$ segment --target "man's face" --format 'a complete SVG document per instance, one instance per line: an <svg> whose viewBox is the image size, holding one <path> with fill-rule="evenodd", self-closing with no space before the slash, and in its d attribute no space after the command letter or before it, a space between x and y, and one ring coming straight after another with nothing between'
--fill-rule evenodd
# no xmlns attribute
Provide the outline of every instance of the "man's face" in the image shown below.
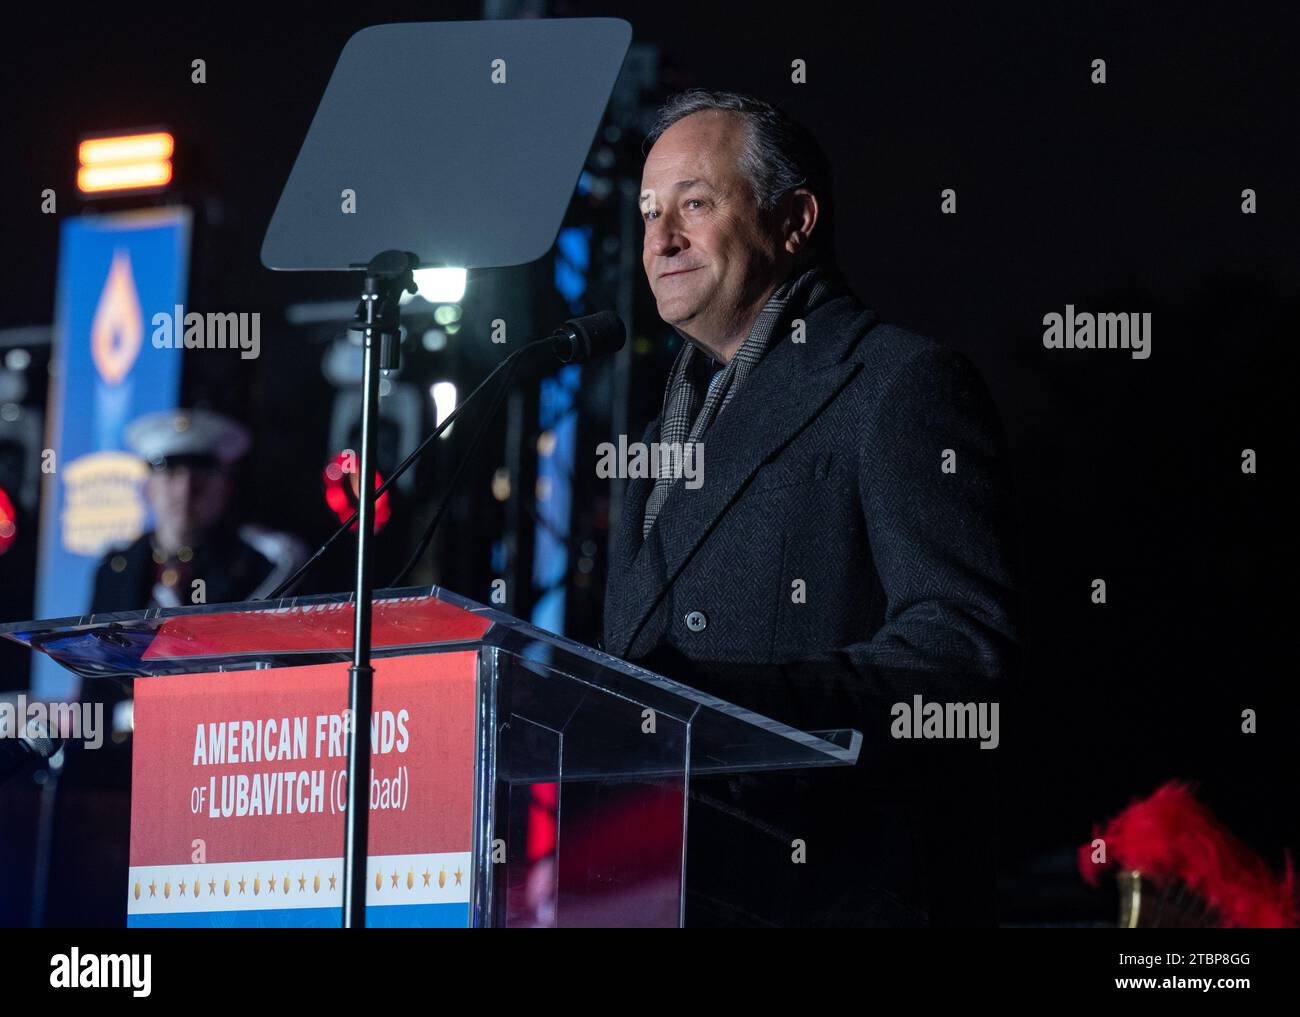
<svg viewBox="0 0 1300 1017"><path fill-rule="evenodd" d="M645 228L642 262L661 318L712 350L735 341L739 332L745 332L775 279L776 268L783 252L778 235L760 220L756 200L740 162L745 136L744 121L737 115L722 111L703 111L683 118L661 134L647 157L642 177L641 210Z"/></svg>
<svg viewBox="0 0 1300 1017"><path fill-rule="evenodd" d="M212 464L184 464L150 472L146 479L146 497L154 514L156 530L164 542L191 545L199 543L225 512L229 501L230 489L228 473L223 467Z"/></svg>

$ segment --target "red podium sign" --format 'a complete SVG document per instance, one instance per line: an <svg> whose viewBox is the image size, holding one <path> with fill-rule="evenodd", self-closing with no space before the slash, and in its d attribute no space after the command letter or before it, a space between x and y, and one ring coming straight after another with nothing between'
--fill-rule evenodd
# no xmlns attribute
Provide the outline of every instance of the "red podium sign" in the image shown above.
<svg viewBox="0 0 1300 1017"><path fill-rule="evenodd" d="M343 810L347 799L345 752L347 667L341 663L144 679L136 682L128 924L132 926L279 925L337 927L341 912ZM367 925L468 926L474 780L477 653L465 651L384 658L376 662L371 769Z"/></svg>

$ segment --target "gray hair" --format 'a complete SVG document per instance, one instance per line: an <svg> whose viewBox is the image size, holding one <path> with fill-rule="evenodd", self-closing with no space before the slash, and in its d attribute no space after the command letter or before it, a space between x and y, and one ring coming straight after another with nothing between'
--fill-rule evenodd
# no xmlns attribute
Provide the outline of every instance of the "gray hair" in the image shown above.
<svg viewBox="0 0 1300 1017"><path fill-rule="evenodd" d="M817 197L819 206L818 221L809 246L814 256L827 263L833 260L833 220L831 214L831 169L824 152L809 130L769 103L740 93L692 89L673 96L661 107L643 146L643 151L651 147L669 127L693 113L714 110L740 114L747 128L740 161L741 169L753 191L761 216L770 214L786 194L798 187L805 187Z"/></svg>

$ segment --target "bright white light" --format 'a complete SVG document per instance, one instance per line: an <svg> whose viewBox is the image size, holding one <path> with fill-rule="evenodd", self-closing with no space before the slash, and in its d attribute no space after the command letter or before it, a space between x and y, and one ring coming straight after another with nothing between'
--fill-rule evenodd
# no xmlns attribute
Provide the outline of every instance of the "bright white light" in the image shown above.
<svg viewBox="0 0 1300 1017"><path fill-rule="evenodd" d="M441 381L433 384L430 389L436 412L436 425L440 425L455 408L457 404L457 390L455 384L449 381ZM454 429L454 423L442 433L441 438L447 438Z"/></svg>
<svg viewBox="0 0 1300 1017"><path fill-rule="evenodd" d="M418 296L430 303L456 303L462 300L466 289L467 270L463 268L434 268L414 270L413 276L419 289ZM405 303L411 295L403 293L401 302Z"/></svg>

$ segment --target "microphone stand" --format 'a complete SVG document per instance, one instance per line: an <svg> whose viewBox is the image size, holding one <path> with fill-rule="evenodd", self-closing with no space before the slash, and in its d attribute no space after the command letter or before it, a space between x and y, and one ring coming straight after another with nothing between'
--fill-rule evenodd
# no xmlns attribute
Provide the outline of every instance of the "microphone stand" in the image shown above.
<svg viewBox="0 0 1300 1017"><path fill-rule="evenodd" d="M346 774L348 795L345 817L343 868L343 928L364 927L367 894L366 867L369 821L369 772L371 753L370 721L373 710L373 671L371 656L373 581L372 568L376 492L373 484L377 439L380 371L395 369L400 364L400 299L402 292L417 292L412 273L419 263L416 254L389 250L378 255L367 265L359 313L363 350L361 430L358 497L353 658L349 676Z"/></svg>

